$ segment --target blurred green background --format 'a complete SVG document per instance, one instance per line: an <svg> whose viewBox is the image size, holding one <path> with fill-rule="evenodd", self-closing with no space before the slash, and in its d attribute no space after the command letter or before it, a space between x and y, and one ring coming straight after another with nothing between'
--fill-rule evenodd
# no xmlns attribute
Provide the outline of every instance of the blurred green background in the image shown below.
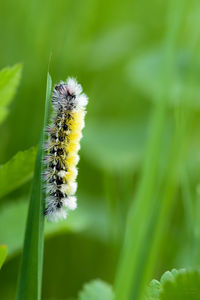
<svg viewBox="0 0 200 300"><path fill-rule="evenodd" d="M143 1L105 1L89 0L57 1L49 0L39 1L9 0L0 2L0 68L22 62L23 66L22 78L14 100L10 106L9 116L0 127L0 164L5 163L18 151L27 149L38 144L43 120L46 80L49 58L51 54L50 71L54 84L71 76L76 77L89 97L88 111L80 155L78 182L78 196L79 210L70 214L68 222L49 229L45 243L43 283L43 299L57 300L74 298L85 282L98 277L113 284L124 233L125 217L138 185L147 142L151 135L149 124L157 97L163 65L163 50L166 31L172 26L167 21L168 1L157 0ZM200 122L200 58L199 27L200 2L194 0L186 1L176 41L173 79L169 92L169 101L166 126L163 132L163 142L160 165L162 177L167 169L166 159L170 145L169 139L173 134L174 109L184 100L190 112L190 118L185 133L187 139L178 180L176 182L176 194L170 220L164 232L154 276L158 279L164 271L176 267L185 267L199 264L200 256L194 243L199 243L199 226L191 227L185 194L195 203L199 200L200 142L199 134ZM9 241L12 245L8 258L0 273L0 298L7 300L14 299L16 288L25 222L27 205L31 187L31 180L13 192L0 200L0 230L1 244ZM158 188L158 194L163 192Z"/></svg>

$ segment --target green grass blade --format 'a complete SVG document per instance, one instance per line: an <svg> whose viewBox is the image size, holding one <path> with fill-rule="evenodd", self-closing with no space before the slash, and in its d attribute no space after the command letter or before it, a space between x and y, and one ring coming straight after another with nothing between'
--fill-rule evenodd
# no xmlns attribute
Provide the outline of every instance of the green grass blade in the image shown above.
<svg viewBox="0 0 200 300"><path fill-rule="evenodd" d="M0 270L6 258L7 254L7 246L5 245L0 245Z"/></svg>
<svg viewBox="0 0 200 300"><path fill-rule="evenodd" d="M29 150L21 151L14 155L9 161L4 164L0 166L0 183L1 181L0 197L2 197L6 195L22 185L23 184L32 178L33 174L37 148L32 146ZM9 185L7 184L9 181Z"/></svg>
<svg viewBox="0 0 200 300"><path fill-rule="evenodd" d="M42 190L42 180L41 176L42 170L43 144L45 133L44 129L45 129L48 120L49 108L50 104L51 92L52 83L50 75L48 73L47 82L45 112L43 131L41 137L39 149L36 161L32 192L29 207L28 217L27 221L25 237L21 271L18 290L17 299L20 300L37 300L41 299L42 268L43 260L43 247L44 225L44 218L43 214L44 208L44 193Z"/></svg>
<svg viewBox="0 0 200 300"><path fill-rule="evenodd" d="M190 147L187 137L187 133L190 126L190 122L192 115L191 109L186 100L191 98L191 90L184 86L180 99L180 103L174 110L175 121L173 133L174 131L170 152L168 162L165 164L168 166L165 175L162 195L157 201L158 205L153 216L153 221L151 227L151 231L149 231L148 236L145 240L142 248L145 248L147 260L143 275L143 282L147 281L152 275L158 262L159 250L160 246L163 241L163 233L169 224L171 212L176 200L177 187L181 179L184 183L184 192L183 199L185 196L185 207L188 224L191 248L190 253L190 264L196 267L195 261L196 253L198 253L198 248L197 246L199 243L195 233L194 222L192 197L189 186L188 178L184 176L186 167L185 165L187 149ZM192 62L187 74L187 79L188 85L193 86L193 77L196 55L193 55ZM195 48L198 46L198 39L191 44L191 53L196 52ZM142 258L143 264L144 262L144 258ZM183 6L184 2L182 2ZM183 181L183 177L185 177Z"/></svg>
<svg viewBox="0 0 200 300"><path fill-rule="evenodd" d="M150 231L152 224L152 217L151 213L153 208L157 206L155 194L157 189L159 169L159 164L161 156L163 133L165 128L169 94L169 88L173 79L174 69L174 54L176 38L179 26L184 1L169 1L169 17L168 21L170 25L167 31L165 41L165 49L163 67L163 75L160 82L160 88L155 96L158 100L154 110L152 121L151 135L149 140L143 172L135 202L130 209L127 224L127 229L126 236L115 284L116 291L115 300L141 299L141 295L144 283L143 278L146 266L148 262L148 253L147 249L150 244L151 246Z"/></svg>

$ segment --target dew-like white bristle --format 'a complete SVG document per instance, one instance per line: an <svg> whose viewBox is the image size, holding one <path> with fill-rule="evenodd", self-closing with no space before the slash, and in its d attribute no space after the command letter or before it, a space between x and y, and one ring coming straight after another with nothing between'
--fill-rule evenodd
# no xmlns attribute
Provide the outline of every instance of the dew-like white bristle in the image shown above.
<svg viewBox="0 0 200 300"><path fill-rule="evenodd" d="M50 212L47 214L46 215L47 219L49 220L47 221L53 222L57 222L61 220L66 219L67 215L67 213L65 209L63 208L58 209L54 210L56 211Z"/></svg>
<svg viewBox="0 0 200 300"><path fill-rule="evenodd" d="M77 207L77 200L75 196L71 196L69 197L64 199L63 205L67 208L71 210L75 210Z"/></svg>
<svg viewBox="0 0 200 300"><path fill-rule="evenodd" d="M81 94L82 90L82 86L79 84L77 82L74 78L68 78L67 83L67 84L69 88L70 93L75 94L77 96L79 96Z"/></svg>
<svg viewBox="0 0 200 300"><path fill-rule="evenodd" d="M88 103L88 99L86 95L85 94L81 94L78 99L78 106L81 108L85 107Z"/></svg>

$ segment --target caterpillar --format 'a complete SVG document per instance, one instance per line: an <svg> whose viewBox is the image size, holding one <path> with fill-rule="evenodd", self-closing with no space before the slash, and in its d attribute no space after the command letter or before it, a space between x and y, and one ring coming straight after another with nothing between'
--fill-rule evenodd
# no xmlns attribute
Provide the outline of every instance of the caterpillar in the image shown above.
<svg viewBox="0 0 200 300"><path fill-rule="evenodd" d="M82 130L84 126L84 119L86 112L85 108L88 102L88 98L82 91L82 86L73 78L68 78L66 82L61 82L54 87L52 98L52 110L53 110L50 122L46 130L48 137L47 141L44 146L46 153L44 157L44 163L46 167L43 174L44 182L44 187L46 192L45 207L44 214L49 221L54 221L56 222L61 219L65 219L68 211L76 209L77 205L75 194L77 187L76 179L78 172L76 167L79 160L78 152L80 148L80 140L82 136Z"/></svg>

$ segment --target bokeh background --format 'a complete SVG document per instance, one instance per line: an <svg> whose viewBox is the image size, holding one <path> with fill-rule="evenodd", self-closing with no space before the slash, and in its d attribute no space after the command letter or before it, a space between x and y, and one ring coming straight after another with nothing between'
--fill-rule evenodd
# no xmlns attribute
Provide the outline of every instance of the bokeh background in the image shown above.
<svg viewBox="0 0 200 300"><path fill-rule="evenodd" d="M5 163L18 151L27 149L38 144L43 120L46 79L49 59L51 55L50 70L54 84L71 76L76 77L83 87L90 100L80 155L78 182L78 194L79 212L72 213L67 222L49 230L45 240L43 288L43 299L74 299L85 282L98 277L113 284L124 234L125 218L139 181L147 143L151 135L149 126L159 87L159 79L163 69L162 56L166 32L171 28L167 16L169 2L160 0L141 1L74 0L14 1L9 0L0 2L0 68L22 62L23 66L22 78L14 100L10 106L9 116L0 127L0 164ZM172 121L175 109L183 97L192 113L187 131L187 148L182 164L187 170L187 178L177 181L176 194L170 220L164 233L154 277L158 279L165 270L198 264L200 256L195 245L197 254L192 260L194 231L188 224L187 203L183 197L185 179L193 202L198 202L200 161L199 149L200 143L200 58L199 27L200 3L194 0L187 1L182 15L175 46L175 69L169 93L169 103L166 126L163 135L163 154L161 158L161 169L167 170L165 159L170 137L173 133ZM8 258L0 273L0 298L6 300L14 299L16 288L22 245L17 244L18 239L23 239L27 205L31 187L31 180L14 192L0 200L0 207L2 219L0 231L6 239L16 244ZM193 61L192 85L188 78L188 71ZM20 236L16 236L15 229L20 222ZM11 218L6 219L6 212ZM18 208L20 215L16 216ZM198 234L198 224L196 228Z"/></svg>

